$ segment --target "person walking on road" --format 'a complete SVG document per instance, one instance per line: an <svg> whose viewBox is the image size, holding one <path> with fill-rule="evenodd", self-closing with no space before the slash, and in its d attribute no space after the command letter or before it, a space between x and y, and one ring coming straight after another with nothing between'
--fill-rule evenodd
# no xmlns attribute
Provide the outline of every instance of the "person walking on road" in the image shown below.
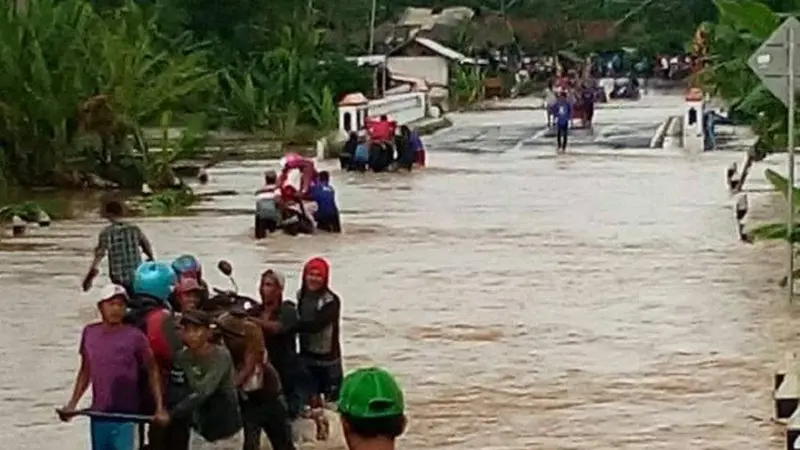
<svg viewBox="0 0 800 450"><path fill-rule="evenodd" d="M566 96L566 92L562 90L558 94L557 102L552 107L552 113L553 114L556 127L557 147L557 153L565 153L566 151L569 128L572 117L572 106Z"/></svg>

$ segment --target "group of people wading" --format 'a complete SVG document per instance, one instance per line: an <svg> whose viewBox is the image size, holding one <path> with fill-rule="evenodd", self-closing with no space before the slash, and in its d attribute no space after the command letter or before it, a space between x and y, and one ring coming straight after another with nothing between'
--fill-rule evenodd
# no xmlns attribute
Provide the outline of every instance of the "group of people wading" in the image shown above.
<svg viewBox="0 0 800 450"><path fill-rule="evenodd" d="M394 447L394 441L405 429L405 406L402 392L392 375L380 368L363 368L343 377L340 339L341 299L330 287L330 265L321 256L309 259L302 268L301 285L294 300L284 300L285 278L278 270L268 268L261 273L258 287L260 302L231 291L209 290L199 260L186 254L168 263L156 261L151 244L139 227L122 220L122 205L112 200L103 209L110 223L99 235L94 258L81 288L90 291L102 259L107 256L110 282L95 298L101 321L85 326L79 344L80 364L76 374L73 392L65 406L56 411L63 422L82 414L90 417L90 434L92 450L134 450L138 424L139 447L151 450L214 449L223 450L260 449L260 434L264 430L274 450L295 449L290 423L301 416L313 419L320 439L325 437L328 424L318 411L335 403L348 447L354 450ZM92 404L86 411L77 407L89 385L92 389ZM230 276L231 268L221 260L219 269Z"/></svg>
<svg viewBox="0 0 800 450"><path fill-rule="evenodd" d="M264 174L264 185L256 191L255 226L255 239L262 239L279 229L290 235L311 234L318 230L336 233L341 232L340 216L334 188L331 184L329 171L317 171L313 160L296 154L289 154L282 161L280 174L272 169Z"/></svg>
<svg viewBox="0 0 800 450"><path fill-rule="evenodd" d="M340 165L343 170L363 172L369 170L376 172L382 172L403 169L409 171L415 166L424 167L426 163L426 155L424 147L418 134L405 125L398 127L396 122L383 115L377 120L367 117L366 124L366 134L361 137L357 131L350 133L340 156Z"/></svg>
<svg viewBox="0 0 800 450"><path fill-rule="evenodd" d="M290 235L311 234L318 230L336 233L341 232L341 221L334 188L331 183L329 172L317 170L314 160L291 152L283 157L280 163L280 171L268 170L264 175L264 185L255 191L256 201L254 229L256 239L263 239L270 233L280 230ZM377 120L367 119L367 135L361 136L356 132L351 133L340 155L341 169L348 171L366 171L381 172L402 169L411 171L414 166L425 167L426 154L419 134L404 125L398 128L396 122L389 120L387 116L382 116Z"/></svg>

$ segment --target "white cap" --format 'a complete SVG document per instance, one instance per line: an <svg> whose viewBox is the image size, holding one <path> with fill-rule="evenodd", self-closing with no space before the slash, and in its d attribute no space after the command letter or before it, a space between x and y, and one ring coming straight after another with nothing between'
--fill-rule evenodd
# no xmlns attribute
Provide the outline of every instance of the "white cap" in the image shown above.
<svg viewBox="0 0 800 450"><path fill-rule="evenodd" d="M116 284L105 285L101 290L101 294L98 303L120 297L126 300L128 299L128 294L124 287Z"/></svg>

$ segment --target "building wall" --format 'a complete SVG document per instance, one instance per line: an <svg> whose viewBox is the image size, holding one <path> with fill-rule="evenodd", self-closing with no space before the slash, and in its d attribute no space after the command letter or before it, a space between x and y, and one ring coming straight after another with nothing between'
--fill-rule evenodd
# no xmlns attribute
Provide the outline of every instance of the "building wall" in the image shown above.
<svg viewBox="0 0 800 450"><path fill-rule="evenodd" d="M449 82L449 76L448 61L444 58L436 56L396 56L387 58L387 63L388 67L391 72L412 77L424 79L429 84L436 86L447 86Z"/></svg>

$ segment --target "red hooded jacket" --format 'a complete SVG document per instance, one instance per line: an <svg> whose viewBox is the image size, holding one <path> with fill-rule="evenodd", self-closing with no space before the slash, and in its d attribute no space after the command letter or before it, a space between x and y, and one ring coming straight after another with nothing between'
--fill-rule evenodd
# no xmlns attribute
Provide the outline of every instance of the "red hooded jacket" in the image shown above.
<svg viewBox="0 0 800 450"><path fill-rule="evenodd" d="M303 283L298 295L298 304L299 320L295 329L299 333L300 349L301 355L312 360L324 361L329 363L341 359L340 327L341 313L341 301L338 296L329 289L330 267L327 261L320 257L310 258L303 268ZM307 274L312 271L318 272L323 279L325 286L321 291L312 292L307 289L304 281Z"/></svg>

